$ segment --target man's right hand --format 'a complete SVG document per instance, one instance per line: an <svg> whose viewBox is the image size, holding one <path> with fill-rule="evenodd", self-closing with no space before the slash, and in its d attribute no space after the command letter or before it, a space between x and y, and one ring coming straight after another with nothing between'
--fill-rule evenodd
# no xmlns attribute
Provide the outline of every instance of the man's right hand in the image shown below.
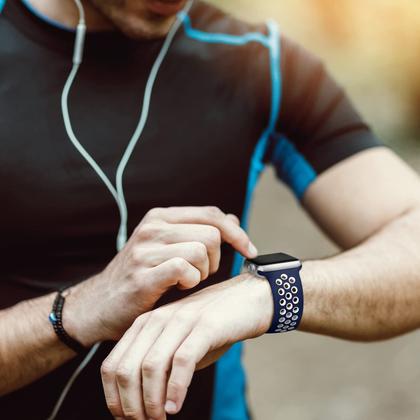
<svg viewBox="0 0 420 420"><path fill-rule="evenodd" d="M157 208L149 211L138 226L125 246L100 274L72 288L66 300L63 316L64 325L69 334L87 346L106 340L118 340L136 318L143 313L150 311L161 296L170 288L175 286L181 289L191 289L217 271L219 266L221 241L227 242L247 258L256 257L257 252L247 235L240 227L236 216L226 214L214 207L174 207L172 208Z"/></svg>

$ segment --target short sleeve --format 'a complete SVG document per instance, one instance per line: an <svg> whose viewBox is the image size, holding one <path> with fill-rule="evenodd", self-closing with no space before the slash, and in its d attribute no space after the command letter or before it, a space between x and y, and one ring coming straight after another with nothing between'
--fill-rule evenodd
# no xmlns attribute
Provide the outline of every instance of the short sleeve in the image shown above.
<svg viewBox="0 0 420 420"><path fill-rule="evenodd" d="M281 64L282 90L281 107L276 129L268 151L268 158L274 166L279 177L291 187L300 199L317 176L339 162L364 150L382 145L358 113L345 92L333 79L320 60L286 37L281 38Z"/></svg>

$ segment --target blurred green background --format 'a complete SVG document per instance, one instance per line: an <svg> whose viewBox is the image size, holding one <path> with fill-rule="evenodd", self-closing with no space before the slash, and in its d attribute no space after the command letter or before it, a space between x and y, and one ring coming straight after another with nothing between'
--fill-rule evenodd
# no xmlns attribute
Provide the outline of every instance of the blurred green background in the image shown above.
<svg viewBox="0 0 420 420"><path fill-rule="evenodd" d="M212 0L214 4L246 20L259 22L271 17L279 22L283 32L322 58L334 76L347 90L357 107L379 136L420 172L420 2L416 0L269 0L256 2L251 0ZM420 333L417 332L388 342L371 344L349 343L328 338L298 333L283 336L265 337L247 342L245 352L249 381L249 394L255 420L420 420ZM276 181L272 170L266 171L256 192L251 221L251 235L261 252L283 250L305 258L324 257L338 251L313 224L290 193Z"/></svg>

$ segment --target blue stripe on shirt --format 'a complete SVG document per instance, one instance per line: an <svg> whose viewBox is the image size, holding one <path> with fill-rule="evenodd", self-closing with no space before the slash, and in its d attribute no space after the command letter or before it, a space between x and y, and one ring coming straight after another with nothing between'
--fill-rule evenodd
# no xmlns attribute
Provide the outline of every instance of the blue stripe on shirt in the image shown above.
<svg viewBox="0 0 420 420"><path fill-rule="evenodd" d="M317 175L314 169L300 152L296 148L293 144L284 137L277 134L274 138L275 144L271 158L271 162L274 166L279 178L289 186L300 201L303 198L304 194L313 181L316 179Z"/></svg>
<svg viewBox="0 0 420 420"><path fill-rule="evenodd" d="M181 14L186 35L194 40L207 43L217 43L240 46L250 42L258 42L268 49L269 53L272 87L271 110L267 128L262 134L257 144L251 159L244 207L241 224L246 229L248 224L249 212L253 194L264 165L263 161L270 137L274 132L277 123L280 107L282 87L280 69L280 38L277 26L273 21L268 24L269 32L268 36L260 33L251 32L240 36L225 34L205 32L192 28L189 16L185 14ZM246 383L244 370L241 363L243 344L237 343L219 360L216 366L215 387L212 415L212 420L245 420L249 418L247 406L245 399ZM239 274L242 264L242 257L236 253L232 271L232 276Z"/></svg>

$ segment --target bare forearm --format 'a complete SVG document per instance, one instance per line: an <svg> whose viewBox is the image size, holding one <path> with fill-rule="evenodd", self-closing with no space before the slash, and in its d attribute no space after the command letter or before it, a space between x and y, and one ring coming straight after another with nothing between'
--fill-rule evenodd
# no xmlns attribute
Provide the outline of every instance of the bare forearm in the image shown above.
<svg viewBox="0 0 420 420"><path fill-rule="evenodd" d="M48 315L53 303L54 295L52 294L36 299L22 302L9 309L0 312L0 395L4 395L18 389L50 372L73 357L74 353L58 340L48 320Z"/></svg>
<svg viewBox="0 0 420 420"><path fill-rule="evenodd" d="M174 207L152 209L144 217L125 246L101 272L67 290L62 316L63 325L68 334L87 348L99 342L119 339L126 330L138 316L150 310L165 292L173 287L191 289L218 269L220 257L220 248L222 241L229 243L246 257L254 257L257 252L235 216L226 214L215 207ZM27 384L46 374L71 358L73 353L57 339L47 318L55 296L49 296L21 303L12 308L0 312L0 395L10 392Z"/></svg>
<svg viewBox="0 0 420 420"><path fill-rule="evenodd" d="M420 209L410 212L391 223L364 243L351 250L330 259L305 263L302 271L305 293L305 311L301 326L304 331L328 335L353 340L371 341L393 337L420 327Z"/></svg>

